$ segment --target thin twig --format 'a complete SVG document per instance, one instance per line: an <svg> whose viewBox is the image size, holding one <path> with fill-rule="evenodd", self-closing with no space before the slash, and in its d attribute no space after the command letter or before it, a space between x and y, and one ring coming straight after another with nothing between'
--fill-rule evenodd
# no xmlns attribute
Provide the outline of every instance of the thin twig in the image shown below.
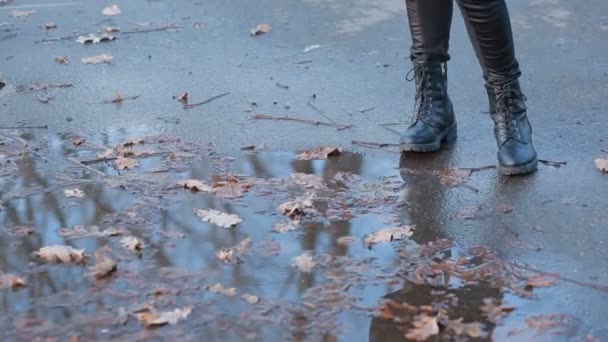
<svg viewBox="0 0 608 342"><path fill-rule="evenodd" d="M401 136L401 133L385 125L380 125L380 126L393 133L399 136Z"/></svg>
<svg viewBox="0 0 608 342"><path fill-rule="evenodd" d="M125 101L132 100L134 100L140 97L140 95L125 97L123 97L118 94L116 94L118 95L114 98L110 100L104 100L99 104L116 104L121 103Z"/></svg>
<svg viewBox="0 0 608 342"><path fill-rule="evenodd" d="M407 125L411 123L409 122L392 122L394 123L390 123L378 124L381 126L388 126L403 125Z"/></svg>
<svg viewBox="0 0 608 342"><path fill-rule="evenodd" d="M560 165L565 165L568 163L565 161L552 161L540 159L537 161L546 165L551 166L558 168L562 166Z"/></svg>
<svg viewBox="0 0 608 342"><path fill-rule="evenodd" d="M318 126L320 125L327 126L334 126L334 124L330 123L305 119L294 117L289 117L285 116L281 117L273 116L265 114L258 113L252 117L252 119L257 120L265 120L288 121L292 121L297 122L306 123Z"/></svg>
<svg viewBox="0 0 608 342"><path fill-rule="evenodd" d="M166 25L161 27L155 28L145 29L121 32L120 35L128 35L142 33L157 32L166 31L174 29L181 29L182 27L174 25ZM74 34L76 35L71 35L59 37L44 38L35 41L35 43L42 43L53 42L78 39L77 38L82 35L78 34Z"/></svg>
<svg viewBox="0 0 608 342"><path fill-rule="evenodd" d="M314 110L325 118L329 121L335 126L339 126L336 122L324 113L313 104L309 101L307 101L307 105L314 109Z"/></svg>
<svg viewBox="0 0 608 342"><path fill-rule="evenodd" d="M608 153L608 148L602 148L601 151L607 153Z"/></svg>
<svg viewBox="0 0 608 342"><path fill-rule="evenodd" d="M101 177L105 177L106 175L102 172L98 170L88 166L83 163L72 157L68 157L67 160L68 160L89 171L96 174Z"/></svg>
<svg viewBox="0 0 608 342"><path fill-rule="evenodd" d="M589 283L563 276L559 275L559 279L581 286L594 289L605 292L608 292L608 285ZM529 271L544 275L551 276L555 276L555 274L551 273L541 270L528 266L517 263L511 263L513 266Z"/></svg>
<svg viewBox="0 0 608 342"><path fill-rule="evenodd" d="M357 141L352 141L352 144L355 145L367 148L380 150L393 153L400 153L400 152L388 149L386 147L396 146L400 146L398 144L378 143L371 142Z"/></svg>
<svg viewBox="0 0 608 342"><path fill-rule="evenodd" d="M28 146L27 141L15 135L8 133L6 133L0 132L0 135L2 135L8 138L18 142L22 144L25 149Z"/></svg>
<svg viewBox="0 0 608 342"><path fill-rule="evenodd" d="M475 167L465 168L461 168L459 169L471 171L472 172L476 172L486 170L495 169L498 167L495 165L484 165L486 166Z"/></svg>
<svg viewBox="0 0 608 342"><path fill-rule="evenodd" d="M45 125L41 126L0 126L0 129L5 129L9 130L16 129L48 129L48 125Z"/></svg>
<svg viewBox="0 0 608 342"><path fill-rule="evenodd" d="M186 104L184 105L184 109L187 109L202 105L209 103L215 100L228 95L231 93L229 92L225 92L225 93L218 95L212 97L201 102L192 104Z"/></svg>
<svg viewBox="0 0 608 342"><path fill-rule="evenodd" d="M101 158L89 160L79 161L81 163L85 165L93 164L103 162L112 161L117 159L117 157L107 157L105 158ZM145 154L145 155L134 156L131 158L146 158L155 156L169 154L174 152L154 152L156 153Z"/></svg>

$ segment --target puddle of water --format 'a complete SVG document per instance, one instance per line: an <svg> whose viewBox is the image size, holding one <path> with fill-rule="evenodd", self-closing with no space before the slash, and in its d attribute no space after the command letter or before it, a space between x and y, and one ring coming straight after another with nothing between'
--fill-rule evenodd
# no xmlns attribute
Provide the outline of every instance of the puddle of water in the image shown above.
<svg viewBox="0 0 608 342"><path fill-rule="evenodd" d="M412 238L365 247L363 237L382 228L414 223L419 227L438 227L443 219L433 211L449 194L440 179L428 173L423 162L397 168L395 160L379 159L349 153L323 160L298 160L293 153L254 152L231 158L214 153L211 147L196 147L168 137L148 137L123 143L135 135L122 131L90 135L83 144L75 146L78 137L70 134L49 137L34 150L22 151L17 138L0 145L1 160L0 183L0 221L1 271L27 277L27 288L0 291L2 317L0 325L2 339L78 336L88 339L118 338L132 340L176 337L185 340L197 340L204 335L211 340L338 339L364 339L368 331L370 341L390 341L402 338L411 327L412 315L389 314L400 323L378 317L378 305L387 299L420 307L427 304L428 315L481 323L483 335L490 337L497 325L479 311L486 298L517 305L520 297L505 295L505 288L518 292L525 285L512 268L484 252L463 251L440 239L446 237L432 229L416 229ZM48 245L69 245L87 252L87 266L45 264L33 256L34 251ZM182 322L158 329L144 329L136 318L140 308L153 308L163 311L192 306L192 314ZM193 192L176 185L178 180L195 179L211 184L226 179L238 179L228 184L240 192L243 184L251 184L242 195L229 198L206 192ZM273 230L279 222L294 223L278 210L283 203L314 193L313 203L294 230L282 233ZM193 213L194 208L214 209L239 216L242 222L228 229L201 220ZM96 279L90 275L95 250L109 254L117 263L117 271L107 279ZM251 248L234 263L220 261L217 253L248 238L252 240ZM135 169L119 171L115 169L116 156L129 156L140 161ZM120 244L123 236L136 237L143 245L141 252L130 251ZM294 258L309 255L309 273L293 266ZM84 198L66 198L64 190L79 187L85 194ZM99 234L111 228L121 230L122 237ZM97 155L112 146L114 153L100 161ZM227 293L217 294L213 285L221 284ZM255 295L259 302L249 297L253 304L242 298L244 294ZM442 325L442 338L454 337ZM68 228L85 230L80 237ZM67 161L74 157L86 166ZM569 331L567 337L581 333Z"/></svg>

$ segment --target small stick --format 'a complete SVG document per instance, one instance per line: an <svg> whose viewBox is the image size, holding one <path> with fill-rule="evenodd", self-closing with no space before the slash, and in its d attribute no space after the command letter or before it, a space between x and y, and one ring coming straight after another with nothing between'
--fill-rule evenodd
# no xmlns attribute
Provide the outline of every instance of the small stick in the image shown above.
<svg viewBox="0 0 608 342"><path fill-rule="evenodd" d="M45 125L41 126L0 126L0 129L5 129L9 130L16 129L48 129L48 125Z"/></svg>
<svg viewBox="0 0 608 342"><path fill-rule="evenodd" d="M89 171L96 174L101 177L105 177L106 175L102 172L86 165L83 163L72 157L68 157L67 160L68 160Z"/></svg>
<svg viewBox="0 0 608 342"><path fill-rule="evenodd" d="M382 143L370 142L353 140L352 143L352 144L361 146L376 147L382 148L385 147L393 146L398 147L399 145L400 144L388 143Z"/></svg>
<svg viewBox="0 0 608 342"><path fill-rule="evenodd" d="M497 168L496 165L485 165L485 166L466 168L461 168L459 169L466 170L473 172L482 171L484 170L495 169Z"/></svg>
<svg viewBox="0 0 608 342"><path fill-rule="evenodd" d="M288 121L293 121L297 122L306 123L318 126L320 125L329 126L334 126L333 124L324 122L298 118L294 117L285 117L287 116L280 117L264 114L259 113L252 117L252 119L257 120L274 120L281 121L279 120Z"/></svg>
<svg viewBox="0 0 608 342"><path fill-rule="evenodd" d="M325 118L329 121L335 126L339 126L337 123L315 106L309 101L307 101L307 105L314 109L314 110Z"/></svg>
<svg viewBox="0 0 608 342"><path fill-rule="evenodd" d="M128 35L142 33L156 32L165 31L173 29L180 29L183 27L172 25L167 25L162 27L146 29L129 31L121 32L120 35ZM45 38L41 39L35 41L35 43L40 43L53 42L76 39L81 35L77 34L78 35L73 35L58 37Z"/></svg>
<svg viewBox="0 0 608 342"><path fill-rule="evenodd" d="M18 142L22 144L25 149L28 146L26 141L23 139L19 137L12 134L0 132L0 135L2 135L13 140Z"/></svg>
<svg viewBox="0 0 608 342"><path fill-rule="evenodd" d="M558 168L562 166L560 165L565 165L568 163L565 161L552 161L540 159L538 159L538 162L540 162L546 165L552 166Z"/></svg>
<svg viewBox="0 0 608 342"><path fill-rule="evenodd" d="M600 150L603 152L608 153L608 148L604 148Z"/></svg>
<svg viewBox="0 0 608 342"><path fill-rule="evenodd" d="M393 122L395 123L390 123L378 124L381 126L387 126L404 125L409 124L409 122Z"/></svg>
<svg viewBox="0 0 608 342"><path fill-rule="evenodd" d="M379 125L382 127L399 136L401 135L401 133L389 127L384 125Z"/></svg>
<svg viewBox="0 0 608 342"><path fill-rule="evenodd" d="M202 105L209 103L215 100L228 95L231 93L229 92L225 92L225 93L218 95L215 96L201 102L192 104L186 104L184 105L184 109L187 109Z"/></svg>
<svg viewBox="0 0 608 342"><path fill-rule="evenodd" d="M134 100L140 97L140 95L125 97L119 96L121 95L117 93L117 94L114 99L108 100L104 100L99 104L105 104L122 103L123 101Z"/></svg>
<svg viewBox="0 0 608 342"><path fill-rule="evenodd" d="M581 286L590 288L605 292L608 292L608 285L605 285L589 283L559 275L559 279ZM528 266L517 263L512 263L512 265L518 268L533 272L544 275L551 276L556 276L554 274L541 270Z"/></svg>

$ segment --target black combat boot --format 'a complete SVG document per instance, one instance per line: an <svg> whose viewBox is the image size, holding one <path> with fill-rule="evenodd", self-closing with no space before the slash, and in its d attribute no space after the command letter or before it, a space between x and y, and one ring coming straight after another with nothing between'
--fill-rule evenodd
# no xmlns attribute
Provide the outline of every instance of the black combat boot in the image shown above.
<svg viewBox="0 0 608 342"><path fill-rule="evenodd" d="M531 139L532 129L527 117L527 108L525 104L526 97L522 92L520 88L519 82L516 80L501 86L494 86L486 85L490 106L490 115L495 124L494 127L494 133L498 147L498 151L497 155L499 164L499 170L502 175L514 175L531 173L537 169L537 155Z"/></svg>
<svg viewBox="0 0 608 342"><path fill-rule="evenodd" d="M457 137L457 129L452 104L447 93L447 65L443 63L416 65L413 70L416 84L415 107L411 124L402 135L400 141L400 151L430 152L439 150L442 143L450 143Z"/></svg>

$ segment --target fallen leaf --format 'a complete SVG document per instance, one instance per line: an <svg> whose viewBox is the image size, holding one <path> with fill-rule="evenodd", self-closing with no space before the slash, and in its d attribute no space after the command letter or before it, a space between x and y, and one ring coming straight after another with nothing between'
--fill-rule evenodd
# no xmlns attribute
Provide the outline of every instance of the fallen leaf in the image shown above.
<svg viewBox="0 0 608 342"><path fill-rule="evenodd" d="M111 41L116 39L116 37L105 33L99 36L98 36L94 34L90 34L85 36L81 35L76 40L77 43L84 44L95 44L103 42Z"/></svg>
<svg viewBox="0 0 608 342"><path fill-rule="evenodd" d="M43 28L48 30L49 29L53 29L57 28L57 27L56 23L52 22L47 22L42 25Z"/></svg>
<svg viewBox="0 0 608 342"><path fill-rule="evenodd" d="M66 56L58 56L54 58L54 61L59 64L69 64L69 58Z"/></svg>
<svg viewBox="0 0 608 342"><path fill-rule="evenodd" d="M338 156L342 154L342 149L334 147L318 147L314 150L306 150L296 156L296 159L301 160L322 159L326 159L330 157Z"/></svg>
<svg viewBox="0 0 608 342"><path fill-rule="evenodd" d="M117 169L120 170L130 170L138 166L140 164L139 163L136 159L123 157L122 156L118 156L115 161L114 163Z"/></svg>
<svg viewBox="0 0 608 342"><path fill-rule="evenodd" d="M180 101L185 104L189 103L188 102L189 95L188 92L185 92L179 96L178 99Z"/></svg>
<svg viewBox="0 0 608 342"><path fill-rule="evenodd" d="M248 294L243 294L242 297L244 300L251 304L256 304L259 302L260 298L254 295Z"/></svg>
<svg viewBox="0 0 608 342"><path fill-rule="evenodd" d="M527 279L527 286L534 288L538 288L551 287L557 284L560 278L560 275L556 273L557 274L537 274L532 276Z"/></svg>
<svg viewBox="0 0 608 342"><path fill-rule="evenodd" d="M58 245L53 246L49 246L43 247L35 253L36 256L45 260L50 263L63 263L67 264L70 263L79 264L84 263L84 249L78 250L68 246Z"/></svg>
<svg viewBox="0 0 608 342"><path fill-rule="evenodd" d="M378 243L392 242L394 240L402 240L409 237L413 236L413 230L416 226L404 225L403 226L390 228L384 228L372 233L365 236L363 241L365 246L369 248L371 246Z"/></svg>
<svg viewBox="0 0 608 342"><path fill-rule="evenodd" d="M273 231L280 233L284 233L300 229L300 221L298 220L291 220L287 221L280 221L275 224L273 228Z"/></svg>
<svg viewBox="0 0 608 342"><path fill-rule="evenodd" d="M316 265L316 263L314 260L310 251L306 251L301 254L302 255L297 256L292 259L291 266L299 268L302 272L307 272L307 273L312 271Z"/></svg>
<svg viewBox="0 0 608 342"><path fill-rule="evenodd" d="M95 264L90 269L91 274L96 278L99 279L105 278L113 273L117 270L117 266L116 262L109 257L105 256L102 252L96 251L94 255L95 257Z"/></svg>
<svg viewBox="0 0 608 342"><path fill-rule="evenodd" d="M119 7L115 4L112 5L107 7L106 7L102 10L102 14L109 16L113 16L120 15L121 13L121 11Z"/></svg>
<svg viewBox="0 0 608 342"><path fill-rule="evenodd" d="M110 54L105 53L96 56L86 57L81 59L82 64L96 64L107 63L111 62L114 58L114 56Z"/></svg>
<svg viewBox="0 0 608 342"><path fill-rule="evenodd" d="M304 188L318 190L327 189L323 178L313 174L295 173L290 175L290 178L295 184Z"/></svg>
<svg viewBox="0 0 608 342"><path fill-rule="evenodd" d="M187 180L179 181L177 183L178 185L190 190L195 191L212 192L212 188L208 185L199 180L191 179Z"/></svg>
<svg viewBox="0 0 608 342"><path fill-rule="evenodd" d="M223 228L230 228L243 221L237 215L225 213L217 210L211 209L203 209L195 208L194 213L204 222L208 222L216 225Z"/></svg>
<svg viewBox="0 0 608 342"><path fill-rule="evenodd" d="M227 296L235 296L236 294L236 288L229 288L223 287L225 286L220 283L216 283L215 285L211 286L207 286L206 289L212 292L221 294Z"/></svg>
<svg viewBox="0 0 608 342"><path fill-rule="evenodd" d="M128 236L121 238L120 243L123 247L130 250L135 252L139 252L144 248L144 244L142 241L135 237L131 236Z"/></svg>
<svg viewBox="0 0 608 342"><path fill-rule="evenodd" d="M469 178L473 171L463 169L453 168L449 168L443 170L434 172L439 178L440 183L445 186L452 188L452 187L456 187L466 182Z"/></svg>
<svg viewBox="0 0 608 342"><path fill-rule="evenodd" d="M14 289L27 286L27 281L24 279L20 277L16 276L12 274L0 274L0 290L2 290L10 288Z"/></svg>
<svg viewBox="0 0 608 342"><path fill-rule="evenodd" d="M251 29L250 32L252 36L255 36L267 33L269 33L271 30L272 29L270 25L266 24L258 24L256 27Z"/></svg>
<svg viewBox="0 0 608 342"><path fill-rule="evenodd" d="M603 172L604 172L608 173L608 159L606 159L598 158L594 160L594 163L597 169Z"/></svg>
<svg viewBox="0 0 608 342"><path fill-rule="evenodd" d="M486 298L482 300L484 304L480 308L481 312L482 310L482 315L486 317L491 322L496 324L500 324L503 318L515 309L515 307L509 306L502 306L502 301L494 298Z"/></svg>
<svg viewBox="0 0 608 342"><path fill-rule="evenodd" d="M97 154L97 158L100 159L107 159L113 157L115 150L112 148L108 148L103 152L99 154Z"/></svg>
<svg viewBox="0 0 608 342"><path fill-rule="evenodd" d="M456 320L448 320L446 326L446 330L451 331L458 336L467 336L473 338L483 338L487 337L487 333L483 330L484 326L483 324L478 322L466 323L462 323L463 318L460 318Z"/></svg>
<svg viewBox="0 0 608 342"><path fill-rule="evenodd" d="M13 10L10 15L12 17L18 18L23 17L27 17L37 12L35 10L29 11L25 11Z"/></svg>
<svg viewBox="0 0 608 342"><path fill-rule="evenodd" d="M422 314L415 317L414 321L412 323L413 327L407 332L405 336L406 338L418 341L424 341L428 340L431 336L439 334L439 327L437 321L437 317L432 317L425 314Z"/></svg>
<svg viewBox="0 0 608 342"><path fill-rule="evenodd" d="M342 236L337 239L336 242L339 245L346 246L350 246L355 240L355 238L351 236Z"/></svg>
<svg viewBox="0 0 608 342"><path fill-rule="evenodd" d="M161 326L167 324L174 325L178 322L187 318L191 313L193 308L190 306L182 308L177 308L171 311L162 312L158 312L148 309L146 311L135 314L140 323L147 327Z"/></svg>
<svg viewBox="0 0 608 342"><path fill-rule="evenodd" d="M65 189L64 192L65 197L72 198L81 198L85 197L85 195L84 191L79 188L76 188L72 189Z"/></svg>
<svg viewBox="0 0 608 342"><path fill-rule="evenodd" d="M299 197L294 200L286 202L279 206L279 210L282 214L287 216L292 219L295 219L302 216L306 214L307 209L313 208L313 204L314 194L309 194L305 196Z"/></svg>
<svg viewBox="0 0 608 342"><path fill-rule="evenodd" d="M249 251L252 245L252 238L248 237L243 240L234 246L229 248L220 250L217 254L219 260L225 263L237 263L241 262L241 258Z"/></svg>
<svg viewBox="0 0 608 342"><path fill-rule="evenodd" d="M244 193L249 191L252 187L251 182L245 181L240 180L238 176L230 175L225 175L222 180L215 181L212 185L212 192L218 197L226 199L232 199L242 197Z"/></svg>

